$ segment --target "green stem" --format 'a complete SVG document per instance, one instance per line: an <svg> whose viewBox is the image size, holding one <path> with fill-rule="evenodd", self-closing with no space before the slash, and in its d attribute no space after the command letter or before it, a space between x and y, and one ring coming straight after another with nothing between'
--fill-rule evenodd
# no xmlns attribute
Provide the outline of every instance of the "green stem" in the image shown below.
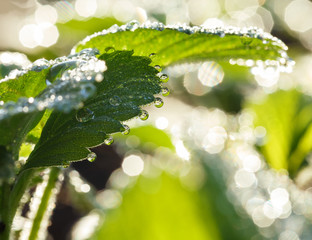
<svg viewBox="0 0 312 240"><path fill-rule="evenodd" d="M1 196L0 203L0 221L4 231L7 227L6 219L8 218L8 214L9 202L7 199L9 195L10 191L10 187L9 183L5 181L2 185L1 188L1 193L0 191ZM1 236L2 233L0 233L0 239L2 239Z"/></svg>
<svg viewBox="0 0 312 240"><path fill-rule="evenodd" d="M3 191L2 202L1 204L6 206L6 207L3 211L3 218L2 220L5 225L5 229L4 230L0 235L0 239L3 240L7 240L10 238L10 234L12 222L19 204L20 200L25 192L32 178L38 170L36 169L31 169L21 172L20 174L17 178L13 187L13 188L9 194L9 186L5 186L6 191Z"/></svg>
<svg viewBox="0 0 312 240"><path fill-rule="evenodd" d="M31 240L36 240L38 236L38 233L40 229L42 223L42 219L43 219L47 209L48 208L50 199L52 195L53 189L54 189L60 172L60 168L59 168L53 167L55 168L51 168L51 170L49 174L49 179L46 187L42 196L40 204L33 222L30 234L28 239Z"/></svg>

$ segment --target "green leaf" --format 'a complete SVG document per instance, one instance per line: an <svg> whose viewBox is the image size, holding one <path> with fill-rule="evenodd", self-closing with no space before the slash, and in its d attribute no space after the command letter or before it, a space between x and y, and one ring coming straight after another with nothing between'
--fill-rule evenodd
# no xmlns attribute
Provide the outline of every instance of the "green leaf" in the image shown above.
<svg viewBox="0 0 312 240"><path fill-rule="evenodd" d="M164 173L157 177L140 177L134 187L128 189L123 193L121 206L116 209L111 209L105 216L105 221L100 225L95 233L89 238L93 240L100 239L146 240L144 239L156 240L160 239L167 240L175 239L186 240L192 239L201 240L216 240L221 239L221 235L212 215L209 204L202 205L198 192L185 189L181 184L178 179ZM119 195L113 191L112 194Z"/></svg>
<svg viewBox="0 0 312 240"><path fill-rule="evenodd" d="M9 146L16 160L20 145L30 130L34 128L40 120L46 109L56 109L67 113L82 106L82 102L95 93L96 89L93 84L96 74L101 74L105 69L105 63L94 56L97 52L91 49L68 57L64 57L54 60L49 61L41 59L37 61L26 69L21 70L17 70L14 74L17 78L13 80L12 75L2 80L0 86L9 91L3 95L3 100L12 100L18 98L17 102L9 101L3 104L0 110L0 133L2 137L0 139L0 145ZM50 81L50 85L46 87L46 78ZM15 93L13 89L17 89L20 93ZM92 69L88 68L92 65ZM29 80L31 83L27 84ZM45 87L43 91L40 90Z"/></svg>
<svg viewBox="0 0 312 240"><path fill-rule="evenodd" d="M11 153L7 151L7 150L4 146L0 146L0 179L3 180L7 180L13 177L15 172L14 171L14 162L12 158Z"/></svg>
<svg viewBox="0 0 312 240"><path fill-rule="evenodd" d="M146 56L153 55L153 63L165 67L171 64L183 62L201 61L206 60L227 61L231 60L239 65L255 66L259 65L279 67L281 71L287 70L290 63L286 53L287 47L282 41L259 29L253 28L245 28L241 29L232 27L209 29L197 26L191 27L184 25L170 25L166 26L161 23L152 23L148 22L141 25L137 22L133 21L125 25L119 27L115 25L108 29L87 37L73 48L72 52L79 51L85 47L98 48L102 54L107 50L111 51L112 47L117 50L134 50L134 55ZM243 60L262 60L260 61L254 61L244 62ZM269 61L263 62L266 60L273 60ZM235 59L240 60L236 62Z"/></svg>
<svg viewBox="0 0 312 240"><path fill-rule="evenodd" d="M12 101L16 102L20 97L34 97L40 93L46 86L45 82L47 74L49 70L48 68L38 72L34 71L27 71L24 75L22 70L14 70L5 78L0 81L0 101L6 102L8 101Z"/></svg>
<svg viewBox="0 0 312 240"><path fill-rule="evenodd" d="M257 103L247 103L246 106L254 111L256 115L254 124L257 126L264 126L267 132L265 144L260 147L261 152L263 153L268 163L275 169L285 169L289 171L292 176L294 176L305 161L305 159L312 149L312 122L311 118L312 110L312 102L310 98L294 90L292 91L279 91L269 95L263 100Z"/></svg>
<svg viewBox="0 0 312 240"><path fill-rule="evenodd" d="M144 126L136 127L131 129L131 136L137 137L136 138L135 142L136 140L138 146L135 146L142 149L146 149L146 145L148 145L148 149L146 150L154 150L159 147L165 147L170 149L174 151L175 149L170 137L167 133L162 130L158 129L151 125L146 125L148 126ZM131 140L130 136L126 136L122 135L124 136L118 136L118 139L124 139L124 141L126 137L130 142Z"/></svg>
<svg viewBox="0 0 312 240"><path fill-rule="evenodd" d="M71 162L85 159L90 152L89 148L103 143L110 133L121 132L126 129L122 122L142 114L141 106L153 102L155 99L154 95L161 92L161 80L158 75L158 70L150 66L151 60L146 57L133 56L133 51L116 51L110 54L103 54L98 58L104 60L108 69L105 73L104 81L96 83L96 94L84 102L84 108L65 114L58 111L53 112L47 122L42 132L41 138L29 158L24 169L36 167L49 166L66 166Z"/></svg>

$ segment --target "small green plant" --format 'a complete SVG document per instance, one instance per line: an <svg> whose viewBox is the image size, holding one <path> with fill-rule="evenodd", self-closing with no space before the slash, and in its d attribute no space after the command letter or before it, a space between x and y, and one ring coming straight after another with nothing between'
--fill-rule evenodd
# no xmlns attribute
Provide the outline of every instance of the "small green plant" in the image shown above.
<svg viewBox="0 0 312 240"><path fill-rule="evenodd" d="M129 127L124 122L136 116L146 121L148 114L143 108L151 103L160 108L164 103L159 94L168 95L168 90L165 85L169 77L160 70L179 63L201 62L205 60L234 63L256 69L274 68L280 71L288 71L292 64L286 53L287 48L283 42L267 33L255 28L240 29L236 28L225 28L207 29L203 27L191 27L183 25L166 26L160 23L148 23L141 25L134 21L119 27L115 25L108 30L89 36L74 47L70 55L52 60L39 59L25 69L15 69L0 81L0 207L0 239L6 240L13 234L12 221L21 204L21 200L26 190L33 185L46 169L50 169L39 206L35 213L29 234L29 239L37 239L42 221L47 213L51 196L59 175L71 162L85 160L94 161L96 155L88 149L101 144L112 144L112 133L123 132L126 136L129 132ZM294 142L290 165L292 171L296 172L305 158L299 154ZM274 167L275 157L269 147L264 147L264 151ZM296 129L294 134L299 137L307 129ZM22 153L27 159L24 164L19 159ZM27 149L27 143L35 144L34 149ZM303 119L297 121L304 121L306 126L310 120ZM287 168L287 163L276 167Z"/></svg>

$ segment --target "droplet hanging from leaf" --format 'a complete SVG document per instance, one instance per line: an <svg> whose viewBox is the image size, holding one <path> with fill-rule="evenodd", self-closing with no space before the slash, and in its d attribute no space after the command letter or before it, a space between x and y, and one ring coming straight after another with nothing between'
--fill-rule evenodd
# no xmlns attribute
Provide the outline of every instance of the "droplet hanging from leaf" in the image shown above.
<svg viewBox="0 0 312 240"><path fill-rule="evenodd" d="M87 108L83 108L79 110L78 110L76 114L76 118L78 122L87 122L94 118L94 112Z"/></svg>

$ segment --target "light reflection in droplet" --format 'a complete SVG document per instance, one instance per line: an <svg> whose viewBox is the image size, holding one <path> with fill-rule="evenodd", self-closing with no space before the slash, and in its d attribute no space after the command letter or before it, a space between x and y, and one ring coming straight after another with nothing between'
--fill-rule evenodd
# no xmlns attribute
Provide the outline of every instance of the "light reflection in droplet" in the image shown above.
<svg viewBox="0 0 312 240"><path fill-rule="evenodd" d="M224 147L225 142L227 138L227 134L226 130L222 127L220 126L216 126L209 129L207 135L203 138L202 145L204 149L208 152L212 154L218 153L222 151Z"/></svg>
<svg viewBox="0 0 312 240"><path fill-rule="evenodd" d="M183 82L184 86L189 93L198 96L202 96L207 93L211 90L211 88L207 86L204 86L199 80L197 76L198 74L197 70L192 72L189 72L184 75L184 80Z"/></svg>
<svg viewBox="0 0 312 240"><path fill-rule="evenodd" d="M270 197L273 205L276 206L282 206L286 204L289 200L289 194L287 190L283 188L276 188L270 193Z"/></svg>
<svg viewBox="0 0 312 240"><path fill-rule="evenodd" d="M113 188L122 189L126 187L130 182L130 177L126 174L124 172L120 167L119 169L115 170L111 175L109 179L109 185Z"/></svg>
<svg viewBox="0 0 312 240"><path fill-rule="evenodd" d="M140 156L136 155L130 155L125 158L124 159L122 164L122 168L125 173L130 176L136 176L141 174L144 169L144 162Z"/></svg>
<svg viewBox="0 0 312 240"><path fill-rule="evenodd" d="M76 0L75 5L75 9L80 16L85 17L89 17L95 14L95 13L97 9L97 1L95 0L87 0L89 1L81 0Z"/></svg>
<svg viewBox="0 0 312 240"><path fill-rule="evenodd" d="M251 172L255 172L259 170L261 166L261 162L260 158L256 155L253 155L251 154L244 157L243 162L243 166L246 171Z"/></svg>
<svg viewBox="0 0 312 240"><path fill-rule="evenodd" d="M221 83L223 79L224 75L224 74L223 70L221 66L215 62L213 62L209 61L211 62L206 62L201 65L198 71L198 78L200 81L204 86L213 87Z"/></svg>
<svg viewBox="0 0 312 240"><path fill-rule="evenodd" d="M300 240L300 239L296 232L289 230L287 230L281 233L280 234L278 240Z"/></svg>
<svg viewBox="0 0 312 240"><path fill-rule="evenodd" d="M281 206L277 206L273 205L271 201L267 201L263 206L263 211L265 216L271 219L275 219L279 217L282 213L282 208Z"/></svg>
<svg viewBox="0 0 312 240"><path fill-rule="evenodd" d="M177 155L182 159L188 161L190 160L190 155L189 151L185 148L183 141L179 140L175 145Z"/></svg>
<svg viewBox="0 0 312 240"><path fill-rule="evenodd" d="M100 223L101 222L100 219L104 217L102 216L100 216L97 212L93 211L86 216L82 218L77 222L73 228L72 233L72 235L73 239L78 240L82 240L89 239L96 228Z"/></svg>
<svg viewBox="0 0 312 240"><path fill-rule="evenodd" d="M39 24L29 24L25 25L20 29L19 34L19 39L23 46L30 48L34 48L38 46L48 47L56 43L59 36L59 34L58 30L55 25L52 24L48 22L43 22Z"/></svg>
<svg viewBox="0 0 312 240"><path fill-rule="evenodd" d="M43 22L47 22L51 24L55 24L57 20L58 16L58 14L55 8L50 5L39 5L37 9L36 10L35 15L35 19L38 24Z"/></svg>
<svg viewBox="0 0 312 240"><path fill-rule="evenodd" d="M162 130L167 128L168 126L168 119L164 117L159 117L155 120L155 124L157 128Z"/></svg>
<svg viewBox="0 0 312 240"><path fill-rule="evenodd" d="M242 169L241 169L236 172L234 177L235 183L236 183L238 187L242 188L246 188L251 186L257 182L257 180L254 174L246 171Z"/></svg>
<svg viewBox="0 0 312 240"><path fill-rule="evenodd" d="M91 189L90 185L85 183L86 184L82 184L80 188L80 191L84 193L86 193L90 191Z"/></svg>
<svg viewBox="0 0 312 240"><path fill-rule="evenodd" d="M109 209L118 207L121 203L122 199L121 193L120 195L119 191L110 189L107 189L97 194L96 197L97 202L105 209Z"/></svg>
<svg viewBox="0 0 312 240"><path fill-rule="evenodd" d="M118 20L122 22L126 22L132 20L135 14L136 10L134 6L131 1L123 0L119 0L114 3L112 10L113 16Z"/></svg>
<svg viewBox="0 0 312 240"><path fill-rule="evenodd" d="M262 126L257 126L254 130L254 134L256 138L261 138L265 137L267 132L265 128Z"/></svg>
<svg viewBox="0 0 312 240"><path fill-rule="evenodd" d="M263 210L263 206L259 206L253 211L252 216L252 218L255 224L260 227L263 228L268 227L274 223L274 219L266 217Z"/></svg>

